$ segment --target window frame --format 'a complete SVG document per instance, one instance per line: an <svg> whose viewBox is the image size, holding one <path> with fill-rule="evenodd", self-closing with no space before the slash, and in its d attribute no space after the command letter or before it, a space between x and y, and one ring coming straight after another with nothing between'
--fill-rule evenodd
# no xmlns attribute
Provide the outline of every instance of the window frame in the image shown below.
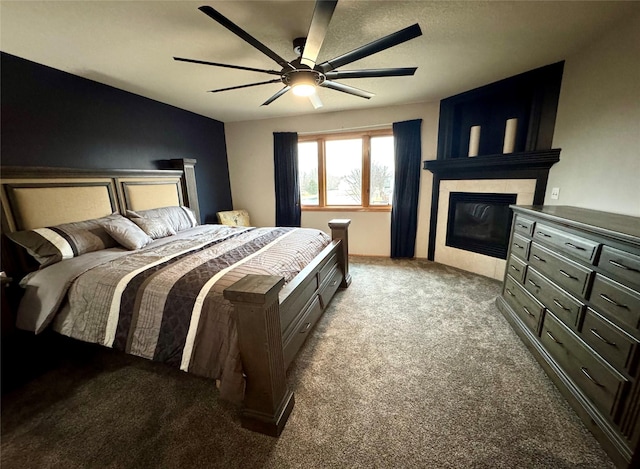
<svg viewBox="0 0 640 469"><path fill-rule="evenodd" d="M371 146L370 141L372 137L389 136L393 137L393 128L389 128L354 132L343 132L311 134L298 137L298 143L311 142L317 142L318 148L318 205L301 205L301 211L372 212L390 212L393 204L385 205L370 205ZM362 192L360 205L326 205L326 171L325 142L332 140L346 140L362 138Z"/></svg>

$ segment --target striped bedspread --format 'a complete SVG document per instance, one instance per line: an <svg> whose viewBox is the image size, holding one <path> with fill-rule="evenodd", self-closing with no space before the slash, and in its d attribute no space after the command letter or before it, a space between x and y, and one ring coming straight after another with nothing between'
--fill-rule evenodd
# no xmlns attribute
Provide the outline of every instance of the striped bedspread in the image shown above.
<svg viewBox="0 0 640 469"><path fill-rule="evenodd" d="M145 358L164 362L189 372L219 380L221 397L237 402L243 395L244 383L232 306L222 295L223 290L249 273L282 276L288 282L314 258L330 241L329 236L319 230L286 228L234 228L212 225L210 230L198 227L197 233L158 247L146 249L106 262L78 276L68 290L68 304L58 313L53 326L58 332L84 341L100 343Z"/></svg>

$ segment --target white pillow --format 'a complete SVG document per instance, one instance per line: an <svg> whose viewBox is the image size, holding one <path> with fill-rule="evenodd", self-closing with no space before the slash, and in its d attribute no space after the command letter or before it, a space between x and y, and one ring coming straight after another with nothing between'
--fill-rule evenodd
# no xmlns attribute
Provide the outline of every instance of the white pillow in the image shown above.
<svg viewBox="0 0 640 469"><path fill-rule="evenodd" d="M152 238L133 222L125 217L110 220L102 223L101 225L110 236L122 246L130 250L135 250L143 247L152 242Z"/></svg>

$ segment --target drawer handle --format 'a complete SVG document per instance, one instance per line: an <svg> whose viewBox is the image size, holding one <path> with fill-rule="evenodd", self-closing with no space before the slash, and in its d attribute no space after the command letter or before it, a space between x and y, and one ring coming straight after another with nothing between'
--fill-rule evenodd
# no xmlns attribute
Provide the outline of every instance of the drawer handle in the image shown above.
<svg viewBox="0 0 640 469"><path fill-rule="evenodd" d="M553 303L562 309L566 311L570 311L570 309L565 307L559 301L555 299L553 299Z"/></svg>
<svg viewBox="0 0 640 469"><path fill-rule="evenodd" d="M563 343L559 341L550 333L552 332L546 331L546 333L551 339L552 340L558 344L562 344Z"/></svg>
<svg viewBox="0 0 640 469"><path fill-rule="evenodd" d="M605 294L600 294L600 296L601 298L617 307L628 309L630 308L627 305L621 304L612 299Z"/></svg>
<svg viewBox="0 0 640 469"><path fill-rule="evenodd" d="M540 285L537 284L533 281L529 279L528 282L537 288L541 288Z"/></svg>
<svg viewBox="0 0 640 469"><path fill-rule="evenodd" d="M551 238L552 236L540 231L537 231L537 235L538 234L542 236L547 238Z"/></svg>
<svg viewBox="0 0 640 469"><path fill-rule="evenodd" d="M527 229L529 228L529 226L519 223L518 222L517 226Z"/></svg>
<svg viewBox="0 0 640 469"><path fill-rule="evenodd" d="M640 272L640 270L630 267L627 266L623 264L613 260L609 260L609 263L617 267L622 269L636 272Z"/></svg>
<svg viewBox="0 0 640 469"><path fill-rule="evenodd" d="M513 265L509 265L511 266L509 267L517 272L520 272L520 269L519 269Z"/></svg>
<svg viewBox="0 0 640 469"><path fill-rule="evenodd" d="M514 243L514 246L520 249L524 249L525 248L521 245L517 243Z"/></svg>
<svg viewBox="0 0 640 469"><path fill-rule="evenodd" d="M534 254L533 253L533 258L541 262L546 262L546 260Z"/></svg>
<svg viewBox="0 0 640 469"><path fill-rule="evenodd" d="M590 331L593 335L605 343L612 346L616 346L616 344L615 342L611 342L605 338L600 335L596 329L592 328L591 327Z"/></svg>
<svg viewBox="0 0 640 469"><path fill-rule="evenodd" d="M523 309L526 313L527 314L532 317L535 317L535 315L529 311L529 309L525 306L523 306Z"/></svg>
<svg viewBox="0 0 640 469"><path fill-rule="evenodd" d="M309 322L308 324L307 322L299 332L302 334L306 333L310 328L311 327L311 323Z"/></svg>
<svg viewBox="0 0 640 469"><path fill-rule="evenodd" d="M336 285L338 281L336 280L335 280L329 285L332 287Z"/></svg>
<svg viewBox="0 0 640 469"><path fill-rule="evenodd" d="M561 269L559 270L560 274L561 274L567 278L574 280L578 280L578 278L569 274L563 270Z"/></svg>
<svg viewBox="0 0 640 469"><path fill-rule="evenodd" d="M591 381L596 385L600 387L603 387L603 385L601 384L590 375L588 369L584 367L581 367L581 370L584 375Z"/></svg>
<svg viewBox="0 0 640 469"><path fill-rule="evenodd" d="M506 289L505 289L507 293L511 296L512 296L516 297L515 296L508 288Z"/></svg>
<svg viewBox="0 0 640 469"><path fill-rule="evenodd" d="M580 246L578 246L570 242L565 242L564 244L572 248L583 251L586 251L586 249Z"/></svg>

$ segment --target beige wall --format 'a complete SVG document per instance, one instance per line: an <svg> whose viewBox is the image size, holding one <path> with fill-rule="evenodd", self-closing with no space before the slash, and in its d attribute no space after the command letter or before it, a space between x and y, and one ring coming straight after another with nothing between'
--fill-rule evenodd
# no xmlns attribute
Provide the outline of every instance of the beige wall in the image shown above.
<svg viewBox="0 0 640 469"><path fill-rule="evenodd" d="M422 160L436 158L439 103L422 103L418 104L333 113L314 113L303 116L230 123L225 124L228 160L234 208L245 208L249 210L252 224L259 226L272 226L275 222L275 205L273 155L273 132L293 131L303 133L344 130L379 126L399 121L422 118ZM354 254L388 256L390 252L390 213L360 212L303 212L302 226L319 228L328 232L327 222L333 218L351 218L350 239L350 252ZM427 254L432 176L430 172L421 169L421 180L416 247L416 256L426 258Z"/></svg>
<svg viewBox="0 0 640 469"><path fill-rule="evenodd" d="M560 161L551 168L544 204L570 205L636 216L640 215L640 16L628 19L589 47L566 59L553 144L554 148L561 148ZM553 201L550 196L553 187L560 187L560 198Z"/></svg>

